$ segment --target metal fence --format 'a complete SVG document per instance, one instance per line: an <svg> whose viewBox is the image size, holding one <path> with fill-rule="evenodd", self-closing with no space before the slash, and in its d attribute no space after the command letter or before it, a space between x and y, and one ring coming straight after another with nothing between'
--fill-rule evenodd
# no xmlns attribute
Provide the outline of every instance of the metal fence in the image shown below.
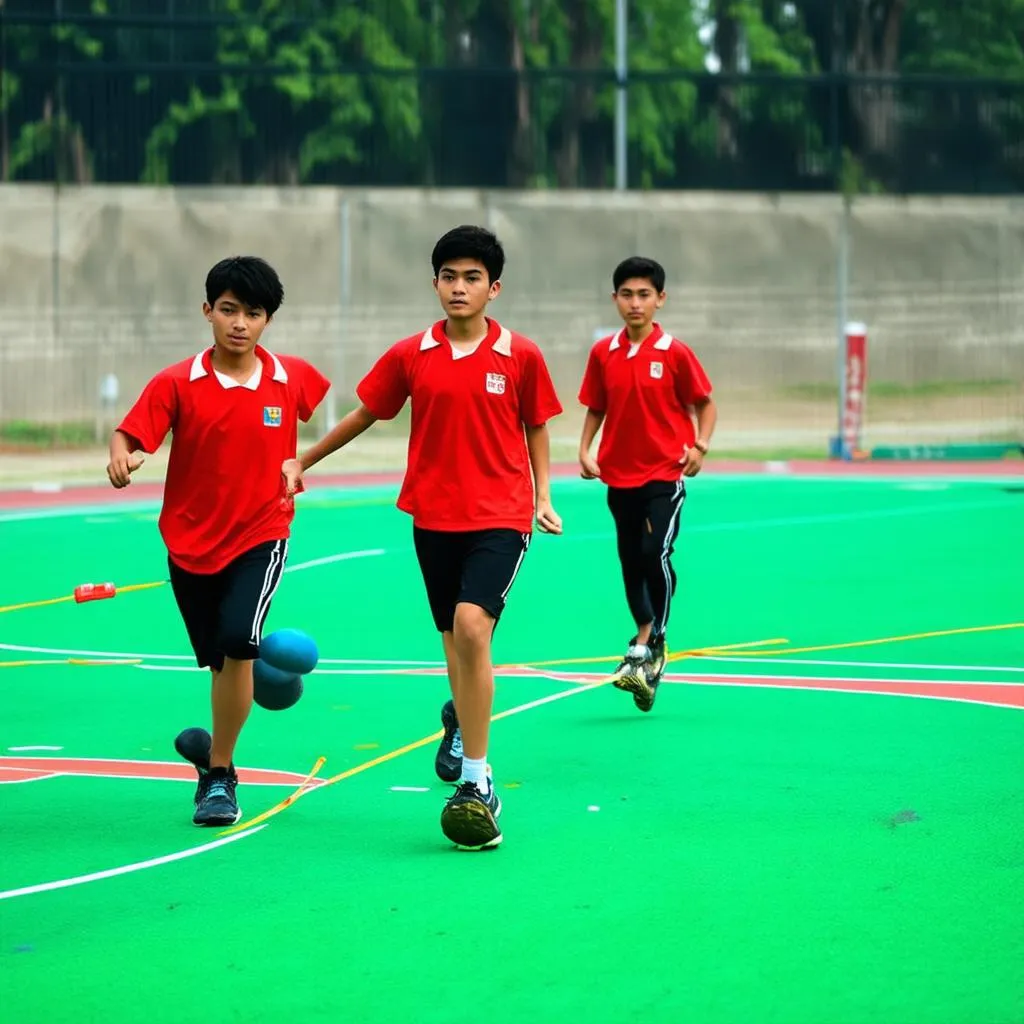
<svg viewBox="0 0 1024 1024"><path fill-rule="evenodd" d="M1008 194L1024 189L1024 81L852 75L717 74L635 68L620 83L611 67L521 67L480 60L424 66L381 66L367 59L293 60L286 45L299 21L259 60L246 56L224 64L239 19L191 13L203 6L172 0L157 13L96 15L86 0L0 0L0 176L2 180L71 183L334 185L517 188L608 188L614 183L615 95L621 85L626 95L629 188L915 193Z"/></svg>

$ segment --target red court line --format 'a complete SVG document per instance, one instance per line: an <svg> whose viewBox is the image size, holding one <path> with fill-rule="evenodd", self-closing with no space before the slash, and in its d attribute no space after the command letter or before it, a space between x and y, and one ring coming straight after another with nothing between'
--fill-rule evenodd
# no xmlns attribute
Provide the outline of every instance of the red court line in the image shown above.
<svg viewBox="0 0 1024 1024"><path fill-rule="evenodd" d="M195 769L190 765L177 762L49 757L22 757L0 756L0 784L63 775L195 782L196 778ZM239 767L237 771L241 782L258 785L295 787L307 777L301 773L281 770ZM318 786L320 781L312 781L310 787Z"/></svg>
<svg viewBox="0 0 1024 1024"><path fill-rule="evenodd" d="M785 688L897 696L922 697L1024 709L1024 685L1001 682L971 682L936 680L877 679L817 676L802 677L773 675L674 673L665 679L666 683L677 684L749 687ZM540 674L555 680L591 684L602 677L599 673L579 673L516 669L504 674L519 676Z"/></svg>
<svg viewBox="0 0 1024 1024"><path fill-rule="evenodd" d="M816 677L740 677L723 675L715 676L683 677L680 681L697 684L774 687L899 696L923 697L1024 709L1024 685L934 681L920 681Z"/></svg>
<svg viewBox="0 0 1024 1024"><path fill-rule="evenodd" d="M1024 478L1024 459L981 462L966 462L934 460L857 462L796 460L792 461L755 461L743 460L709 461L703 472L707 475L745 473L775 476L829 476L839 478L882 478L911 476L952 478L998 476ZM114 504L119 501L155 500L162 496L163 483L135 481L127 491L118 493L108 486L70 486L58 492L36 492L29 489L0 489L0 510L58 507L81 504ZM318 486L352 488L399 484L403 475L400 471L319 475L313 474L307 478L308 489L313 492ZM551 471L555 477L574 477L579 474L576 463L560 463L552 466Z"/></svg>

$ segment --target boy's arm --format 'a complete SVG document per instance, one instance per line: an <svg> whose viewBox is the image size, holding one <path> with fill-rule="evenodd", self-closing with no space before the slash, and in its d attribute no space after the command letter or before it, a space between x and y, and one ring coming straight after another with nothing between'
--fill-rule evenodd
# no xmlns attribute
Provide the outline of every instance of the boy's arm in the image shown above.
<svg viewBox="0 0 1024 1024"><path fill-rule="evenodd" d="M140 445L134 438L120 430L115 430L110 440L109 449L110 460L107 468L108 478L113 486L118 489L125 487L131 482L131 474L143 464L145 458L139 451Z"/></svg>
<svg viewBox="0 0 1024 1024"><path fill-rule="evenodd" d="M176 387L173 379L163 372L152 379L111 436L109 448L110 461L107 468L108 478L114 487L120 489L131 483L131 474L144 463L142 452L156 452L167 434L176 424L178 408Z"/></svg>
<svg viewBox="0 0 1024 1024"><path fill-rule="evenodd" d="M680 461L683 467L683 475L689 477L697 476L703 465L703 459L708 450L717 420L717 406L712 397L708 396L694 403L694 407L697 424L696 433L696 439L693 446L685 449L683 457Z"/></svg>
<svg viewBox="0 0 1024 1024"><path fill-rule="evenodd" d="M600 477L600 467L590 453L593 441L605 418L605 414L588 407L582 430L578 456L581 468L581 476L585 479L595 479Z"/></svg>
<svg viewBox="0 0 1024 1024"><path fill-rule="evenodd" d="M712 397L708 396L704 401L696 403L697 435L696 446L702 446L706 455L716 425L718 416L716 403Z"/></svg>
<svg viewBox="0 0 1024 1024"><path fill-rule="evenodd" d="M547 425L543 424L539 426L526 426L526 435L529 457L534 476L536 496L536 517L539 528L544 532L555 534L562 534L562 523L560 517L556 514L551 503L550 484L550 440Z"/></svg>
<svg viewBox="0 0 1024 1024"><path fill-rule="evenodd" d="M329 455L348 444L375 423L377 418L362 404L343 417L341 421L319 441L296 458L286 460L282 466L282 475L284 476L286 496L291 498L298 491L302 481L303 473Z"/></svg>

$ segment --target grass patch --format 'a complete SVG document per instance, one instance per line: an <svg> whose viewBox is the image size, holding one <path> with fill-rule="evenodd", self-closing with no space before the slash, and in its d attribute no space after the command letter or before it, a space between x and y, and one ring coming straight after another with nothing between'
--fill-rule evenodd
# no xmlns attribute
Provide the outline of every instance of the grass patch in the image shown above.
<svg viewBox="0 0 1024 1024"><path fill-rule="evenodd" d="M0 423L0 445L13 448L32 449L80 448L95 446L95 424L87 421L74 421L66 423L43 423L21 420L13 420Z"/></svg>
<svg viewBox="0 0 1024 1024"><path fill-rule="evenodd" d="M950 380L927 380L909 384L890 381L872 381L869 377L867 390L868 400L881 399L921 399L967 395L993 395L1004 394L1020 385L1011 379L999 378L956 381ZM787 397L807 400L838 401L839 394L838 385L829 383L806 383L788 386L780 392Z"/></svg>

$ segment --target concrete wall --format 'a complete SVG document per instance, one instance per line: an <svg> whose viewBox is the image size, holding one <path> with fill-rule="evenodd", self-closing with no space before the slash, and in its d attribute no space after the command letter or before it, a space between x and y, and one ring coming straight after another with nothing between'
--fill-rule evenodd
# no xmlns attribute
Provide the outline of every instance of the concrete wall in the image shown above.
<svg viewBox="0 0 1024 1024"><path fill-rule="evenodd" d="M818 387L835 381L840 203L835 197L656 193L646 194L384 190L91 187L64 189L5 184L0 191L0 419L81 420L94 415L99 379L116 372L125 406L154 371L201 348L209 333L200 311L204 274L219 257L242 252L263 255L278 267L286 286L286 303L268 338L270 346L310 358L336 379L340 401L386 344L429 323L438 313L430 285L429 253L437 236L458 222L493 226L506 245L509 261L495 315L544 346L566 405L571 407L593 331L616 322L609 297L611 268L623 256L639 252L662 260L670 275L665 324L691 344L703 359L729 413L723 429L752 444L766 437L823 441L834 420L834 403ZM1007 199L859 199L850 219L850 317L869 324L871 379L911 385L924 381L1019 380L1024 376L1024 202ZM908 411L881 408L900 437L908 425L930 438L1011 431L1021 416L1021 389L1003 386L918 404ZM346 281L342 226L346 209L351 242Z"/></svg>

